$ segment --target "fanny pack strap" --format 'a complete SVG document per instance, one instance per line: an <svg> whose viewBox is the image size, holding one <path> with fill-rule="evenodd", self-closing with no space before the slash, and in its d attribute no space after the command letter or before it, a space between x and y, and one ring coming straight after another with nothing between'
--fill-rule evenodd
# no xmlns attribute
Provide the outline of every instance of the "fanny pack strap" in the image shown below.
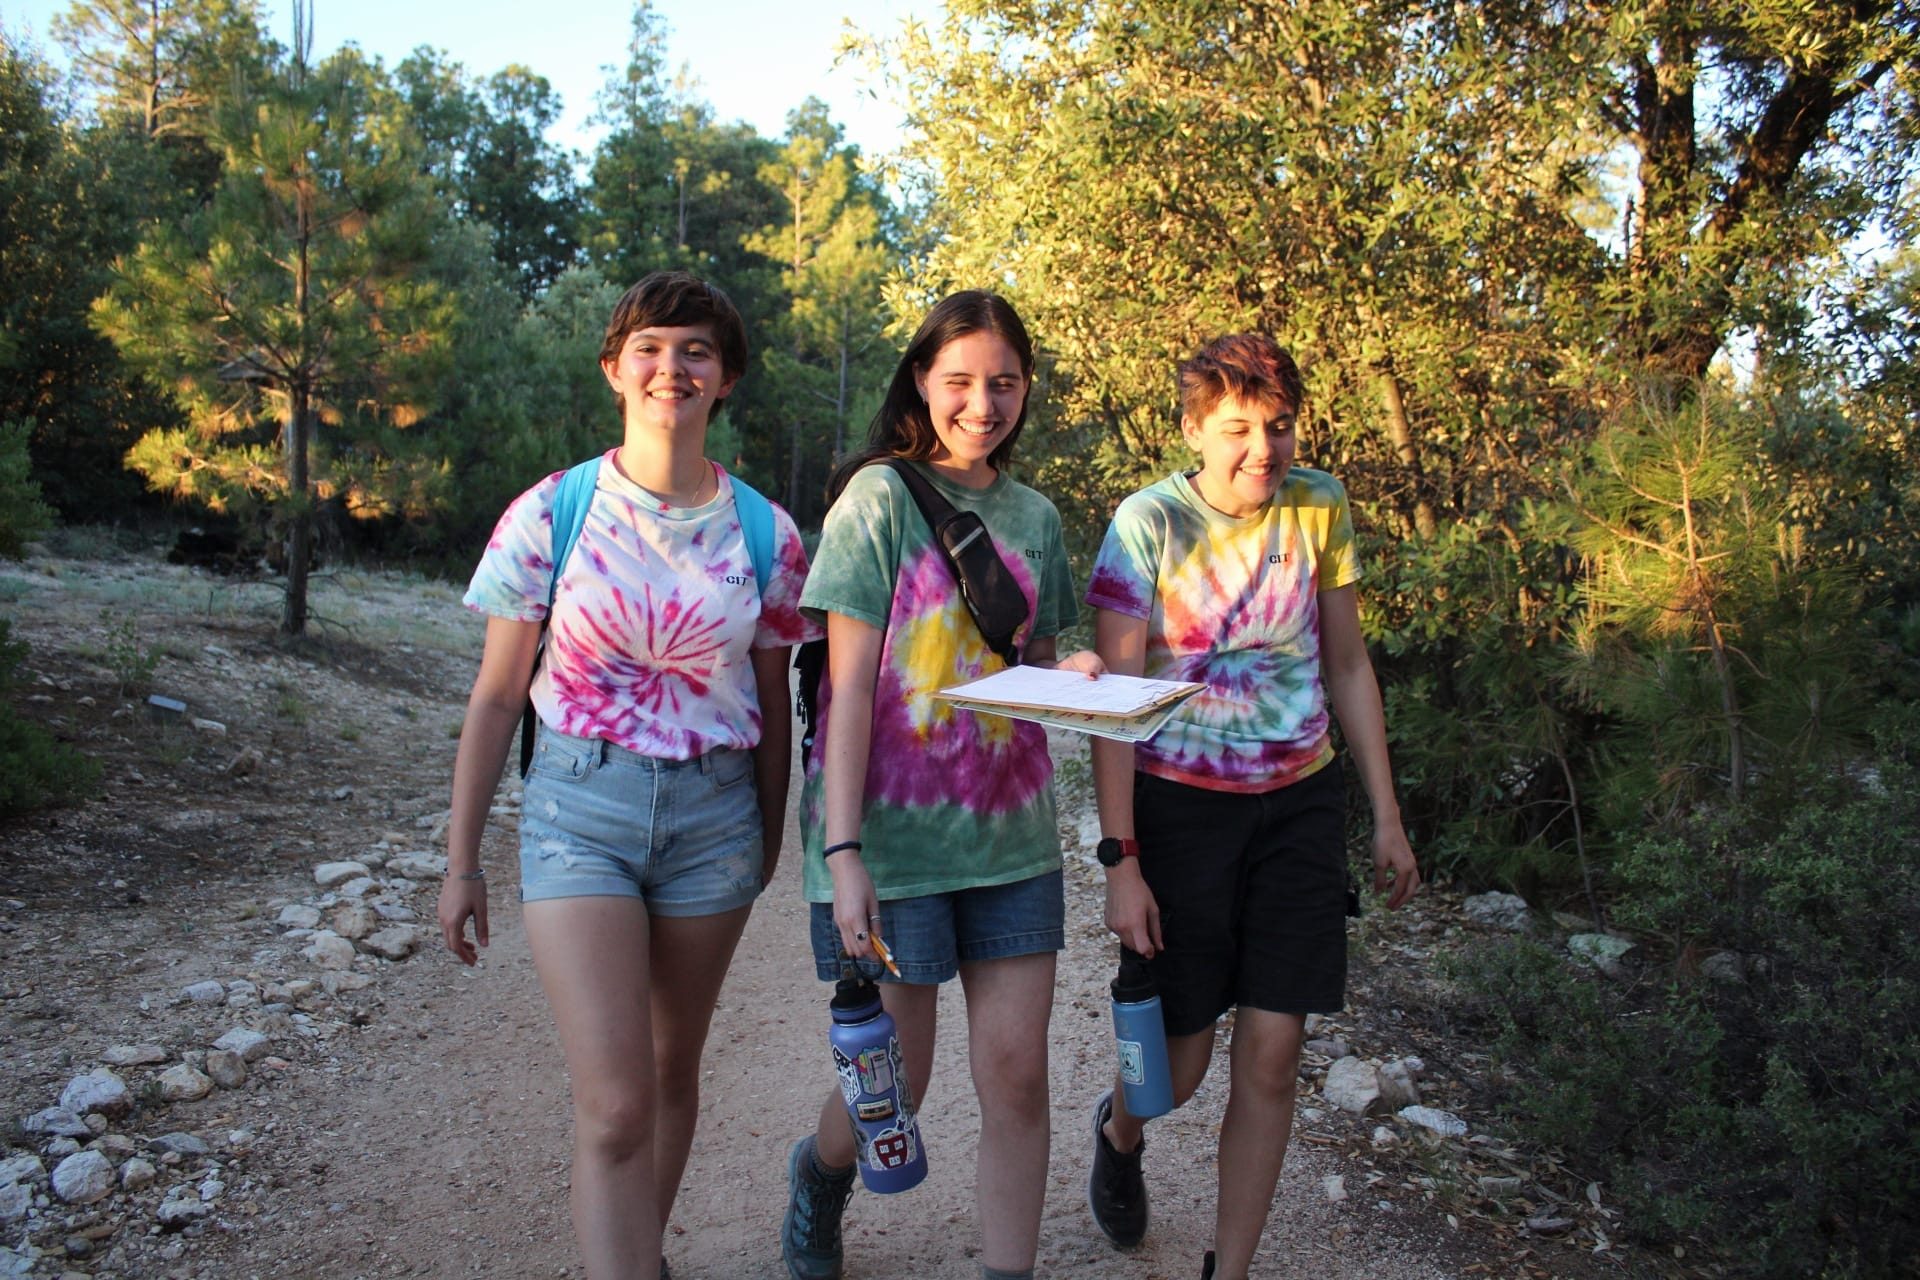
<svg viewBox="0 0 1920 1280"><path fill-rule="evenodd" d="M1020 654L1013 637L1029 615L1029 607L1015 577L1002 560L985 525L976 512L959 510L909 462L898 457L884 460L905 483L959 587L962 599L989 649L1010 666L1020 665Z"/></svg>

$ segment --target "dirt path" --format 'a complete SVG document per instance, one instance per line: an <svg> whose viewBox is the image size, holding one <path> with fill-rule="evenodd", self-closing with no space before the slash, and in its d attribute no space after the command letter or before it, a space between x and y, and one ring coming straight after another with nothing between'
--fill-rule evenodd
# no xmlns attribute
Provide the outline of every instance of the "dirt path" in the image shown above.
<svg viewBox="0 0 1920 1280"><path fill-rule="evenodd" d="M118 567L46 558L0 580L17 635L33 643L39 714L107 760L100 797L83 808L22 821L5 830L0 875L7 1116L37 1112L110 1044L155 1039L177 1054L205 1044L225 1026L263 1022L258 1008L182 1005L176 992L194 980L277 982L315 974L275 921L282 905L315 899L312 864L369 850L425 849L443 799L479 633L448 586L359 574L325 585L315 607L353 625L352 638L289 652L271 639L272 595L144 561ZM6 1230L0 1244L40 1248L34 1276L578 1276L567 1215L568 1083L526 950L513 886L512 806L504 804L483 852L493 876L494 943L477 971L463 970L433 941L407 962L356 960L372 985L302 1005L307 1022L273 1016L274 1054L241 1088L171 1105L137 1085L137 1111L115 1126L142 1141L169 1130L250 1137L220 1165L227 1188L207 1222L172 1236L151 1225L163 1184L78 1210L57 1203ZM784 1276L776 1247L787 1150L832 1084L823 1049L826 989L812 977L792 856L756 910L723 992L707 1055L702 1120L666 1250L681 1280ZM1225 1095L1222 1080L1150 1132L1154 1225L1142 1249L1119 1255L1097 1234L1085 1206L1088 1107L1111 1069L1099 872L1081 843L1085 768L1062 769L1070 921L1053 1022L1053 1166L1040 1249L1042 1276L1193 1277L1211 1229L1212 1151ZM1255 1274L1404 1278L1548 1272L1508 1268L1503 1244L1450 1226L1429 1187L1366 1154L1370 1120L1309 1112L1302 1118ZM964 1011L956 984L943 993L935 1085L922 1113L933 1169L922 1189L894 1198L857 1194L848 1217L848 1276L959 1280L977 1275L971 1157L979 1123L964 1062ZM225 726L222 733L149 725L117 690L112 639L128 628L161 656L152 683ZM411 902L430 929L432 890L423 884ZM1331 1202L1322 1179L1339 1174L1349 1196ZM96 1235L68 1258L61 1242ZM1582 1274L1571 1252L1553 1270Z"/></svg>

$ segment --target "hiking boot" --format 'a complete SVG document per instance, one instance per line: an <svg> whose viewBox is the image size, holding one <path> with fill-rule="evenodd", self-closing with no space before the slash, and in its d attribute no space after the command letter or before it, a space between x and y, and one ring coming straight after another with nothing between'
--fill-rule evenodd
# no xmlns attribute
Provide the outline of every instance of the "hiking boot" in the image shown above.
<svg viewBox="0 0 1920 1280"><path fill-rule="evenodd" d="M1204 1254L1201 1280L1212 1280L1215 1270L1215 1253L1210 1250Z"/></svg>
<svg viewBox="0 0 1920 1280"><path fill-rule="evenodd" d="M792 1280L839 1280L842 1272L841 1218L855 1182L855 1170L851 1166L840 1175L824 1177L814 1170L814 1139L811 1135L796 1142L789 1158L789 1202L783 1223L781 1239L782 1255Z"/></svg>
<svg viewBox="0 0 1920 1280"><path fill-rule="evenodd" d="M1148 1223L1148 1198L1141 1167L1145 1144L1144 1137L1131 1153L1117 1152L1104 1135L1103 1127L1112 1113L1112 1094L1110 1090L1097 1101L1093 1116L1094 1147L1089 1185L1089 1204L1096 1223L1115 1246L1126 1248L1137 1245L1144 1236Z"/></svg>

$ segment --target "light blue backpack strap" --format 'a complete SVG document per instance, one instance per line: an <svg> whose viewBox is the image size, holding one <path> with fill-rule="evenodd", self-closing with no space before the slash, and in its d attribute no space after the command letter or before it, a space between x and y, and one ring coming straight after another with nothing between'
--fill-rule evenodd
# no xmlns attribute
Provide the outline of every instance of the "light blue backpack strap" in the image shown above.
<svg viewBox="0 0 1920 1280"><path fill-rule="evenodd" d="M595 457L571 467L563 475L553 500L552 511L553 546L553 569L549 587L548 605L550 609L554 601L560 576L583 529L596 487L601 458Z"/></svg>
<svg viewBox="0 0 1920 1280"><path fill-rule="evenodd" d="M758 591L763 598L773 565L774 553L774 521L770 501L735 475L732 479L736 511L744 533L753 567Z"/></svg>

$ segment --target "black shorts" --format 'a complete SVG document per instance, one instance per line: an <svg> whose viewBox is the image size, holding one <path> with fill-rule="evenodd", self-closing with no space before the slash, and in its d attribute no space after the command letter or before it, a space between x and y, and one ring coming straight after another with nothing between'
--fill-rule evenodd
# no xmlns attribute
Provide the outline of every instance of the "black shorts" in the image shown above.
<svg viewBox="0 0 1920 1280"><path fill-rule="evenodd" d="M1345 798L1340 767L1336 760L1297 783L1266 793L1222 792L1135 773L1134 808L1142 874L1159 907L1164 948L1150 961L1169 1036L1202 1033L1233 1005L1294 1014L1338 1012L1344 1000L1348 871L1345 844Z"/></svg>

